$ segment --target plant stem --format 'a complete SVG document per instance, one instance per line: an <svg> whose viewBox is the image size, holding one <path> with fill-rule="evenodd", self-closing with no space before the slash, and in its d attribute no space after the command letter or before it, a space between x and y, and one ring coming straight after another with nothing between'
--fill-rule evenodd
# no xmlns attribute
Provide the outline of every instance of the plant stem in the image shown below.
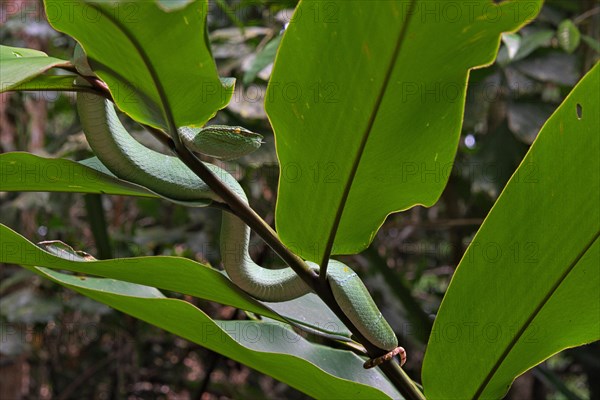
<svg viewBox="0 0 600 400"><path fill-rule="evenodd" d="M407 400L426 400L426 398L406 373L400 367L395 361L381 364L380 368L393 384Z"/></svg>
<svg viewBox="0 0 600 400"><path fill-rule="evenodd" d="M273 251L280 256L285 263L294 270L307 285L321 298L352 333L355 339L364 346L369 357L374 358L387 354L385 350L380 349L363 336L342 310L334 298L330 287L326 280L322 280L302 259L285 246L276 233L248 204L241 199L226 185L198 158L184 145L176 131L170 135L156 128L145 126L155 137L170 148L184 164L202 180L226 203L226 207L258 234ZM396 362L392 360L379 366L384 373L405 398L411 400L424 400L423 395ZM106 88L98 82L92 81L92 85L105 97L111 97ZM216 204L220 208L225 209L224 204Z"/></svg>
<svg viewBox="0 0 600 400"><path fill-rule="evenodd" d="M102 195L98 194L85 194L84 197L85 206L90 227L98 252L100 259L109 259L113 258L113 253L108 231L105 213L102 204Z"/></svg>
<svg viewBox="0 0 600 400"><path fill-rule="evenodd" d="M373 358L383 356L386 352L373 345L369 340L365 338L344 313L334 298L329 285L321 280L318 275L313 272L300 257L295 254L282 243L274 230L251 208L234 193L200 160L188 149L184 145L175 134L171 148L182 161L220 197L225 201L232 211L236 215L262 238L313 290L331 309L350 330L355 337L366 349L369 356ZM380 365L381 369L403 396L409 399L424 400L424 397L412 381L401 369L394 360Z"/></svg>

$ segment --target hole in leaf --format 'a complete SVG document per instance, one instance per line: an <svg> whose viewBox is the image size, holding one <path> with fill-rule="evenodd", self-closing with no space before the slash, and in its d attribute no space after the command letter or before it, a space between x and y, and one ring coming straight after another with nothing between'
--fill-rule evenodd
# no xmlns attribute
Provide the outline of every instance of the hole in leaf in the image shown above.
<svg viewBox="0 0 600 400"><path fill-rule="evenodd" d="M576 110L578 119L580 120L582 119L582 115L583 109L581 105L581 104L578 103L576 106Z"/></svg>

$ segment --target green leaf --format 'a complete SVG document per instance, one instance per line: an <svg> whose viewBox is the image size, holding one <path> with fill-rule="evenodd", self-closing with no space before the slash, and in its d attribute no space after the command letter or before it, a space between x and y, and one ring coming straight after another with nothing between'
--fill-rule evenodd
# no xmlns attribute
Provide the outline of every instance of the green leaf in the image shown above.
<svg viewBox="0 0 600 400"><path fill-rule="evenodd" d="M527 35L521 38L521 43L519 49L517 53L512 61L520 60L525 58L536 50L542 47L546 47L550 46L552 38L554 37L554 31L547 29L549 30L540 30L533 33Z"/></svg>
<svg viewBox="0 0 600 400"><path fill-rule="evenodd" d="M598 53L600 53L600 41L592 37L586 35L582 35L581 38L585 43Z"/></svg>
<svg viewBox="0 0 600 400"><path fill-rule="evenodd" d="M125 258L106 260L95 260L91 256L77 252L61 242L52 242L44 243L45 251L4 225L0 224L0 235L2 239L2 251L0 262L32 266L38 266L100 276L173 291L232 306L280 320L279 316L240 290L222 274L212 268L185 258L164 256Z"/></svg>
<svg viewBox="0 0 600 400"><path fill-rule="evenodd" d="M501 48L498 54L497 61L499 65L504 66L508 64L525 58L538 49L551 46L552 40L555 35L555 31L548 29L544 29L522 36L518 34L505 34L501 36L506 47Z"/></svg>
<svg viewBox="0 0 600 400"><path fill-rule="evenodd" d="M573 53L578 47L580 43L581 39L581 35L579 30L575 24L570 20L564 20L558 27L557 31L557 35L558 41L561 47L568 53Z"/></svg>
<svg viewBox="0 0 600 400"><path fill-rule="evenodd" d="M143 187L130 183L70 160L46 158L23 152L8 152L0 155L0 191L39 191L107 194L152 197L158 197Z"/></svg>
<svg viewBox="0 0 600 400"><path fill-rule="evenodd" d="M496 54L502 32L513 31L538 14L541 1L507 1L496 4L486 0L467 2L452 2L456 18L427 10L441 10L446 1L408 2L381 1L359 2L335 1L302 1L282 40L265 101L267 111L275 132L281 172L276 217L278 232L285 243L305 258L320 262L333 240L333 254L356 253L366 248L389 213L407 209L418 204L430 206L437 201L446 183L459 140L469 68L490 64Z"/></svg>
<svg viewBox="0 0 600 400"><path fill-rule="evenodd" d="M274 377L314 397L327 398L379 399L402 398L382 374L376 369L366 370L362 368L362 359L350 352L333 349L311 343L282 324L241 321L217 321L210 318L198 308L184 301L165 298L155 289L114 280L72 276L44 268L26 267L42 276L102 303L159 327Z"/></svg>
<svg viewBox="0 0 600 400"><path fill-rule="evenodd" d="M163 196L139 185L119 179L114 175L95 157L80 162L76 162L64 159L58 159L46 158L23 152L11 152L0 155L0 191L35 191L85 193L121 195L162 198L174 203L190 207L204 207L211 203L211 200L180 201Z"/></svg>
<svg viewBox="0 0 600 400"><path fill-rule="evenodd" d="M506 33L501 36L503 42L507 49L509 59L513 59L516 55L520 47L521 43L521 36L516 33Z"/></svg>
<svg viewBox="0 0 600 400"><path fill-rule="evenodd" d="M49 57L43 52L31 49L23 48L19 48L0 45L0 69L2 72L0 75L0 93L11 90L23 83L55 67L66 67L71 65L69 61L63 60L57 58Z"/></svg>
<svg viewBox="0 0 600 400"><path fill-rule="evenodd" d="M553 83L561 86L574 87L581 75L576 55L569 55L562 51L554 50L550 50L538 55L532 56L513 64L514 68L528 78L531 78L537 81Z"/></svg>
<svg viewBox="0 0 600 400"><path fill-rule="evenodd" d="M107 260L96 260L83 252L77 252L64 243L55 241L43 242L44 250L4 225L0 224L0 232L2 251L0 262L11 263L30 266L38 266L100 276L173 291L228 305L284 322L291 322L319 335L346 341L351 337L347 329L322 301L312 294L287 302L263 304L244 293L223 274L212 268L185 258L162 256L126 258Z"/></svg>
<svg viewBox="0 0 600 400"><path fill-rule="evenodd" d="M423 368L423 382L427 399L468 398L502 398L515 377L559 351L600 339L599 301L600 265L600 160L600 123L598 116L600 101L597 92L600 82L600 65L596 67L581 81L545 125L519 168L509 182L463 257L440 308L428 346Z"/></svg>
<svg viewBox="0 0 600 400"><path fill-rule="evenodd" d="M262 70L274 61L282 36L279 35L266 44L264 48L256 55L249 69L244 73L243 82L245 86L253 82L257 75Z"/></svg>
<svg viewBox="0 0 600 400"><path fill-rule="evenodd" d="M106 82L117 105L136 121L172 132L174 127L203 125L217 110L222 108L229 102L234 88L220 81L205 35L205 21L208 6L206 0L187 4L177 2L178 9L165 10L154 1L120 1L116 2L45 0L48 18L53 27L72 36L81 44L89 58L90 64L99 77ZM76 18L64 18L72 12L78 13Z"/></svg>

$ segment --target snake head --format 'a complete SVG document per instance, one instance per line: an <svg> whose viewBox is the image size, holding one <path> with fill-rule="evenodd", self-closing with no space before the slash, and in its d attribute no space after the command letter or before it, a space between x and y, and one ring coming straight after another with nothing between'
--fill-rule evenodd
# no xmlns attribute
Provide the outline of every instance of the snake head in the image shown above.
<svg viewBox="0 0 600 400"><path fill-rule="evenodd" d="M235 159L251 153L258 149L263 143L263 136L240 126L212 125L200 129L185 127L179 129L180 136L188 148L193 151L217 158L227 160Z"/></svg>

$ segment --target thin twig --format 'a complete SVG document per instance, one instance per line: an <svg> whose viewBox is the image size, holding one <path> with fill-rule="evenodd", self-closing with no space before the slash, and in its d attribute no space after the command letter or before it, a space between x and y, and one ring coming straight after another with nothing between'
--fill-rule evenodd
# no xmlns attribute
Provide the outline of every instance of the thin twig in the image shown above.
<svg viewBox="0 0 600 400"><path fill-rule="evenodd" d="M68 385L57 397L58 400L65 400L71 398L74 392L82 385L89 381L89 379L93 376L99 371L103 369L114 360L117 359L118 354L110 354L102 360L92 365L85 370Z"/></svg>
<svg viewBox="0 0 600 400"><path fill-rule="evenodd" d="M600 6L597 6L597 7L590 9L578 16L573 19L573 24L578 25L586 19L600 13Z"/></svg>
<svg viewBox="0 0 600 400"><path fill-rule="evenodd" d="M206 349L209 357L210 357L205 372L205 376L200 385L193 398L202 399L205 392L207 392L209 386L211 382L211 376L214 371L223 357L221 354L209 349ZM226 320L232 321L238 319L238 315L240 315L239 309L234 310L236 311Z"/></svg>
<svg viewBox="0 0 600 400"><path fill-rule="evenodd" d="M207 391L211 382L211 376L214 371L218 365L222 358L221 354L211 350L207 349L207 355L209 358L207 368L206 366L205 376L200 385L198 389L197 394L194 398L201 400L204 398L204 395Z"/></svg>
<svg viewBox="0 0 600 400"><path fill-rule="evenodd" d="M416 221L402 222L399 224L401 228L410 226L422 229L429 229L433 230L467 226L478 226L483 223L483 219L479 218L466 218L462 219L449 219L429 221Z"/></svg>

